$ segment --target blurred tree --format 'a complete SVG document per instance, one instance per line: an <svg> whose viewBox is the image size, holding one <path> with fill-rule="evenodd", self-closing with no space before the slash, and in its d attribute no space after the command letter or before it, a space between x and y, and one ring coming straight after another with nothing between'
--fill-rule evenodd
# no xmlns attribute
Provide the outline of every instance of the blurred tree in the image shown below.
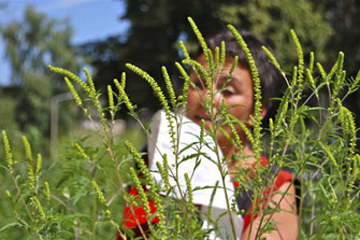
<svg viewBox="0 0 360 240"><path fill-rule="evenodd" d="M36 144L36 139L42 142L38 145L43 145L49 135L50 104L50 100L53 95L64 91L65 86L62 79L50 72L47 68L49 64L68 69L77 73L79 69L79 58L74 55L74 47L70 41L72 34L72 29L67 21L61 21L49 19L46 15L37 12L33 7L29 6L24 13L24 19L19 22L12 22L0 29L0 33L6 45L6 57L9 61L11 66L11 77L10 86L17 91L12 91L6 94L16 99L17 103L15 107L15 118L20 130L28 134L32 141ZM71 116L71 111L67 110L66 114L61 114L62 118L67 118Z"/></svg>
<svg viewBox="0 0 360 240"><path fill-rule="evenodd" d="M230 23L240 28L250 30L272 46L282 63L287 63L295 60L296 52L289 33L290 28L295 29L304 46L304 51L317 50L319 58L324 59L325 55L323 50L327 39L331 33L331 29L323 19L323 9L314 8L311 0L294 1L290 0L276 0L272 1L262 0L252 1L248 0L239 2L234 0L219 1L165 0L142 0L130 1L126 0L126 14L120 19L131 21L130 31L125 35L114 36L103 42L92 42L82 46L81 51L89 57L95 69L95 80L98 87L104 88L114 78L119 78L126 62L134 63L146 71L161 83L162 78L159 66L164 65L169 69L170 74L174 76L178 75L173 63L181 59L177 43L179 39L184 40L191 51L195 50L196 43L194 35L187 21L187 16L191 16L196 22L205 37L224 28ZM149 98L153 95L150 89L131 73L128 77L127 89L132 100L141 108L145 108L152 111L158 107L156 98Z"/></svg>
<svg viewBox="0 0 360 240"><path fill-rule="evenodd" d="M356 77L360 67L360 30L359 26L360 20L360 1L356 0L327 0L315 1L314 2L318 8L322 8L326 15L325 15L327 23L333 28L333 33L327 43L326 48L327 57L332 61L326 66L328 70L334 62L339 52L340 51L344 52L345 57L344 62L344 67L347 71L347 77ZM356 121L360 126L360 92L359 91L349 96L345 103L348 108L357 114ZM358 131L358 135L360 138L360 134Z"/></svg>

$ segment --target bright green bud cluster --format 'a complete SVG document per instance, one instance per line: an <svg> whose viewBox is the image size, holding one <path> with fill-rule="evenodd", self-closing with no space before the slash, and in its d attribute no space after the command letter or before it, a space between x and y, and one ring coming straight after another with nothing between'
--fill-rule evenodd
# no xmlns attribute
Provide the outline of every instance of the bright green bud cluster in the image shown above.
<svg viewBox="0 0 360 240"><path fill-rule="evenodd" d="M311 70L310 69L306 69L306 74L311 86L315 87L315 82L311 73Z"/></svg>
<svg viewBox="0 0 360 240"><path fill-rule="evenodd" d="M309 67L310 72L312 72L314 67L314 61L315 57L314 56L314 52L310 52L310 56Z"/></svg>
<svg viewBox="0 0 360 240"><path fill-rule="evenodd" d="M183 64L188 65L192 67L204 77L206 85L206 87L211 89L212 83L213 82L211 77L209 77L209 75L207 71L204 67L203 65L198 62L194 60L186 59L185 59L181 61Z"/></svg>
<svg viewBox="0 0 360 240"><path fill-rule="evenodd" d="M125 89L126 83L126 74L124 71L121 76L121 86L124 90Z"/></svg>
<svg viewBox="0 0 360 240"><path fill-rule="evenodd" d="M32 154L30 145L26 137L23 134L22 139L25 150L26 160L30 162L32 162Z"/></svg>
<svg viewBox="0 0 360 240"><path fill-rule="evenodd" d="M339 120L342 125L343 130L346 135L350 136L350 151L351 155L354 155L355 151L356 143L356 126L353 114L350 110L342 105L340 99L337 99L339 111Z"/></svg>
<svg viewBox="0 0 360 240"><path fill-rule="evenodd" d="M180 47L184 55L185 59L190 59L190 56L182 40L181 42L180 40L179 45L180 43Z"/></svg>
<svg viewBox="0 0 360 240"><path fill-rule="evenodd" d="M168 163L167 159L167 155L165 153L163 156L163 165L159 164L161 163L157 161L156 164L164 182L165 188L166 193L170 188L169 175Z"/></svg>
<svg viewBox="0 0 360 240"><path fill-rule="evenodd" d="M142 173L143 173L144 177L151 188L156 186L155 185L154 182L151 176L150 172L148 168L143 160L140 155L129 141L125 141L124 143L127 149L133 157L137 165Z"/></svg>
<svg viewBox="0 0 360 240"><path fill-rule="evenodd" d="M91 96L92 99L96 97L96 91L94 83L92 78L89 72L86 68L83 68L83 72L85 73L89 87L89 91L91 92L90 98Z"/></svg>
<svg viewBox="0 0 360 240"><path fill-rule="evenodd" d="M215 51L214 58L215 59L214 62L215 60L214 66L214 70L218 69L219 68L220 58L220 52L219 47L215 47Z"/></svg>
<svg viewBox="0 0 360 240"><path fill-rule="evenodd" d="M108 94L108 102L110 110L111 111L115 110L114 109L114 104L113 93L112 89L110 85L107 86Z"/></svg>
<svg viewBox="0 0 360 240"><path fill-rule="evenodd" d="M290 91L288 88L284 94L281 101L280 105L278 108L277 113L275 118L275 122L274 131L276 132L280 126L282 120L284 119L288 109L288 99L290 95Z"/></svg>
<svg viewBox="0 0 360 240"><path fill-rule="evenodd" d="M90 162L90 158L89 157L78 143L75 143L74 145L80 154L86 161Z"/></svg>
<svg viewBox="0 0 360 240"><path fill-rule="evenodd" d="M55 67L49 65L49 69L54 72L61 74L67 77L80 85L81 88L90 96L92 95L92 91L91 90L84 81L83 81L77 76L73 73L67 70L61 68Z"/></svg>
<svg viewBox="0 0 360 240"><path fill-rule="evenodd" d="M262 127L261 126L261 118L262 106L261 102L262 96L260 79L257 67L256 68L255 62L249 49L246 43L242 37L238 32L234 26L228 25L229 30L231 31L236 41L244 53L245 56L249 65L250 70L253 81L254 93L254 118L253 125L254 129L253 133L254 139L254 150L256 158L258 159L260 158L261 150L260 146L261 132Z"/></svg>
<svg viewBox="0 0 360 240"><path fill-rule="evenodd" d="M297 86L299 91L297 96L295 100L297 100L297 101L301 99L301 97L303 86L304 64L304 60L303 51L299 40L294 30L291 29L290 31L294 42L296 47L298 59L298 69Z"/></svg>
<svg viewBox="0 0 360 240"><path fill-rule="evenodd" d="M46 180L44 183L45 189L45 193L46 199L49 203L51 197L49 184Z"/></svg>
<svg viewBox="0 0 360 240"><path fill-rule="evenodd" d="M292 130L297 122L299 118L299 114L295 115L290 121L289 126L289 131L293 131Z"/></svg>
<svg viewBox="0 0 360 240"><path fill-rule="evenodd" d="M12 174L13 172L13 167L12 169L13 164L14 164L12 155L11 150L10 144L7 136L6 131L3 130L2 132L3 138L3 142L5 150L6 159L10 173Z"/></svg>
<svg viewBox="0 0 360 240"><path fill-rule="evenodd" d="M358 87L360 80L360 70L359 70L353 83L353 87Z"/></svg>
<svg viewBox="0 0 360 240"><path fill-rule="evenodd" d="M327 79L330 79L335 75L342 71L343 67L344 60L344 56L343 52L339 52L339 54L336 62L330 71L327 77L329 78Z"/></svg>
<svg viewBox="0 0 360 240"><path fill-rule="evenodd" d="M164 219L163 209L158 192L157 193L158 189L156 185L153 180L149 170L140 155L131 144L127 141L125 141L125 145L128 150L135 160L148 185L150 186L150 191L152 199L153 197L155 207L157 208L157 215L160 219L159 226L162 230L165 235L166 229ZM133 168L130 168L130 173L133 181L134 181L136 189L137 189L142 202L144 205L144 209L149 216L150 212L150 208L145 194L139 179ZM165 160L163 169L164 179L166 181L168 181L168 166L166 156L164 158ZM169 183L166 184L170 185Z"/></svg>
<svg viewBox="0 0 360 240"><path fill-rule="evenodd" d="M238 63L238 58L237 54L234 58L231 68L229 72L229 77L232 75Z"/></svg>
<svg viewBox="0 0 360 240"><path fill-rule="evenodd" d="M128 109L131 114L135 114L135 108L130 101L127 94L126 93L122 85L120 85L118 81L115 79L114 78L114 83L119 92L119 100L121 100L123 101L125 105Z"/></svg>
<svg viewBox="0 0 360 240"><path fill-rule="evenodd" d="M171 82L170 77L165 66L162 67L162 72L165 82L166 86L170 99L172 105L174 109L176 105L176 99L174 90Z"/></svg>
<svg viewBox="0 0 360 240"><path fill-rule="evenodd" d="M346 76L346 72L342 70L343 63L344 59L344 54L341 52L340 51L338 58L338 60L334 67L336 66L335 77L335 78L332 89L331 102L331 107L334 107L338 93L342 84L345 80ZM330 78L330 73L329 75L329 80Z"/></svg>
<svg viewBox="0 0 360 240"><path fill-rule="evenodd" d="M95 181L92 181L92 184L95 191L101 204L102 204L106 207L108 207L107 203L103 194L98 185Z"/></svg>
<svg viewBox="0 0 360 240"><path fill-rule="evenodd" d="M201 119L201 127L200 132L199 143L201 146L204 142L205 130L205 120L203 119Z"/></svg>
<svg viewBox="0 0 360 240"><path fill-rule="evenodd" d="M144 79L152 88L157 96L165 111L169 110L169 107L165 97L161 89L158 85L154 78L153 78L147 73L141 69L131 64L127 63L126 66L129 69Z"/></svg>
<svg viewBox="0 0 360 240"><path fill-rule="evenodd" d="M317 65L317 67L320 73L321 77L325 80L327 77L327 75L322 65L318 62Z"/></svg>
<svg viewBox="0 0 360 240"><path fill-rule="evenodd" d="M29 143L25 136L22 136L22 140L25 148L25 152L27 165L28 171L28 178L29 182L28 182L30 189L35 189L35 179L34 170L32 164L32 157L31 148Z"/></svg>
<svg viewBox="0 0 360 240"><path fill-rule="evenodd" d="M297 85L296 84L298 73L298 67L296 66L294 66L293 70L292 79L291 86L289 87L293 88Z"/></svg>
<svg viewBox="0 0 360 240"><path fill-rule="evenodd" d="M238 210L237 201L236 203L236 198L233 198L231 204L231 211L234 213L238 215L240 215L240 211Z"/></svg>
<svg viewBox="0 0 360 240"><path fill-rule="evenodd" d="M179 215L176 215L175 218L175 225L172 233L170 237L170 239L177 239L180 233L180 227L181 219Z"/></svg>
<svg viewBox="0 0 360 240"><path fill-rule="evenodd" d="M163 156L163 180L165 184L166 189L169 189L170 188L169 175L169 168L167 156L165 153Z"/></svg>
<svg viewBox="0 0 360 240"><path fill-rule="evenodd" d="M236 122L244 132L248 141L252 144L255 144L255 139L253 134L243 121L240 120L235 118L234 116L229 114L228 117L232 119L231 120Z"/></svg>
<svg viewBox="0 0 360 240"><path fill-rule="evenodd" d="M207 45L200 31L191 17L188 17L188 20L193 31L195 35L196 36L205 56L207 63L207 64L211 70L212 67L214 65L210 63L212 63L212 59L213 57L211 51L209 50Z"/></svg>
<svg viewBox="0 0 360 240"><path fill-rule="evenodd" d="M223 41L221 42L220 55L220 63L223 67L225 65L226 55L226 50L225 41Z"/></svg>
<svg viewBox="0 0 360 240"><path fill-rule="evenodd" d="M188 98L188 92L189 86L191 81L189 76L185 70L181 65L180 63L176 62L175 64L179 71L181 75L184 79L184 82L182 94L179 98L182 97L183 104L186 105Z"/></svg>
<svg viewBox="0 0 360 240"><path fill-rule="evenodd" d="M187 203L190 214L192 214L196 211L195 210L193 203L193 192L192 185L190 179L187 172L186 174L185 172L185 179L187 187L188 196L188 200Z"/></svg>
<svg viewBox="0 0 360 240"><path fill-rule="evenodd" d="M273 54L271 52L267 47L263 46L262 47L262 48L267 54L269 58L271 63L273 64L275 68L281 71L281 69L280 65Z"/></svg>
<svg viewBox="0 0 360 240"><path fill-rule="evenodd" d="M76 104L80 107L82 107L82 101L74 87L71 82L66 76L64 79L67 85L75 100Z"/></svg>
<svg viewBox="0 0 360 240"><path fill-rule="evenodd" d="M328 148L330 147L324 146L324 149L333 165L334 165L337 169L338 165L333 155L331 150Z"/></svg>
<svg viewBox="0 0 360 240"><path fill-rule="evenodd" d="M239 135L235 128L235 127L229 116L231 114L227 113L225 116L227 124L229 127L233 137L235 144L240 151L242 148L242 143Z"/></svg>
<svg viewBox="0 0 360 240"><path fill-rule="evenodd" d="M42 220L43 221L47 220L46 219L46 217L44 211L40 202L37 198L38 197L33 196L32 198L31 196L32 205L36 207L40 216L40 217Z"/></svg>
<svg viewBox="0 0 360 240"><path fill-rule="evenodd" d="M167 120L168 121L169 133L172 140L172 146L175 152L176 145L175 128L173 123L171 111L167 101L161 89L158 85L156 81L147 73L139 68L131 64L126 64L127 67L132 71L140 76L151 86L158 98L166 114Z"/></svg>
<svg viewBox="0 0 360 240"><path fill-rule="evenodd" d="M132 181L133 181L136 188L141 201L143 205L143 208L147 214L148 216L151 213L149 203L147 199L146 195L138 177L134 169L135 168L130 167L130 169L129 169Z"/></svg>
<svg viewBox="0 0 360 240"><path fill-rule="evenodd" d="M37 156L37 161L35 173L36 176L40 176L40 173L42 165L42 155L39 153Z"/></svg>

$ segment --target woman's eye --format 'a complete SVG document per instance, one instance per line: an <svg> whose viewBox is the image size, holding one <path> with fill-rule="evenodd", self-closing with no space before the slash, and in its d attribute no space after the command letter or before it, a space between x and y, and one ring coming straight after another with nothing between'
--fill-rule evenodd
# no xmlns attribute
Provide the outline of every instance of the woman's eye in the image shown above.
<svg viewBox="0 0 360 240"><path fill-rule="evenodd" d="M225 96L230 96L234 94L235 94L235 90L230 87L225 87L227 88L223 89L222 94Z"/></svg>
<svg viewBox="0 0 360 240"><path fill-rule="evenodd" d="M222 93L223 95L228 96L233 95L233 92L229 90L225 89Z"/></svg>

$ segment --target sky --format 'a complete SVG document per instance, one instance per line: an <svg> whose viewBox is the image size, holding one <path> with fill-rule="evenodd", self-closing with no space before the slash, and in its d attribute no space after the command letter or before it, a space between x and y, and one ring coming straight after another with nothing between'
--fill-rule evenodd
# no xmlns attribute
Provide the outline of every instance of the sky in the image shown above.
<svg viewBox="0 0 360 240"><path fill-rule="evenodd" d="M6 6L4 9L0 9L0 26L3 26L12 21L18 21L22 19L23 13L26 6L31 5L35 6L36 11L44 13L50 18L61 19L59 20L69 18L74 31L72 43L79 44L94 40L106 39L106 37L117 34L126 32L129 26L128 22L119 20L119 17L124 14L125 6L121 0L0 0L0 3L6 2ZM0 39L0 84L5 86L8 82L10 77L9 65L4 57L5 51L5 43Z"/></svg>

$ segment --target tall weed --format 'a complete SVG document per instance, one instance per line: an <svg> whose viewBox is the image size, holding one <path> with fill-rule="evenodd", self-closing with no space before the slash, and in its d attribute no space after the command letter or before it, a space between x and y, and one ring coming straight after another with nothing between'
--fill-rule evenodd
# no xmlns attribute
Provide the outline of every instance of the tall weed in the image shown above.
<svg viewBox="0 0 360 240"><path fill-rule="evenodd" d="M199 189L194 187L190 175L178 176L177 169L183 161L179 141L180 127L183 123L190 79L183 65L175 63L184 82L182 95L176 96L167 69L162 67L167 93L158 86L157 81L138 67L131 64L126 65L131 72L141 76L153 89L160 102L166 117L171 146L176 165L168 166L166 154L158 164L158 171L164 182L160 184L154 181L152 174L142 160L143 153L137 151L131 142L116 135L114 131L116 113L122 108L126 108L148 137L152 139L150 124L141 122L138 116L138 110L126 93L126 73L119 81L115 79L113 85L109 85L107 93L98 92L88 71L84 69L86 81L66 70L50 66L50 70L63 75L77 104L97 127L96 134L99 144L89 144L86 137L67 144L59 155L59 160L45 169L41 168L43 160L40 154L34 154L26 137L22 137L23 154L14 158L13 146L6 132L2 131L3 147L1 159L2 173L1 207L5 219L1 219L0 234L3 239L115 239L118 230L124 226L122 215L124 205L142 204L147 213L151 234L150 239L207 239L221 234L216 219L207 218L212 225L208 228L203 227L204 218L200 218L192 194ZM347 77L343 66L344 56L341 51L331 70L327 72L311 53L309 59L305 59L299 40L294 31L290 31L298 57L298 63L288 75L267 49L273 63L281 73L287 86L274 117L269 119L268 128L264 130L261 121L261 93L257 70L245 42L233 27L229 27L248 58L254 82L255 102L254 128L252 132L245 130L259 163L261 154L268 155L269 165L255 170L253 178L248 179L246 172L240 169L236 175L241 190L251 188L255 199L260 199L264 191L273 185L279 170L272 171L273 166L287 169L293 173L293 181L301 180L298 211L300 228L299 239L356 239L360 237L360 225L359 202L360 157L357 147L355 116L343 104L344 99L359 88L360 72L355 78ZM219 47L214 59L194 22L189 18L192 27L207 58L208 69L191 59L183 43L180 44L185 56L183 63L205 76L209 89L224 65L224 46ZM243 124L228 114L225 107L216 115L211 112L214 96L214 92L204 104L208 110L213 126L207 133L202 126L196 145L206 145L203 138L207 136L216 141L216 133L223 124ZM266 217L279 211L278 206L273 207L268 202L263 209L253 209L262 220L257 235L260 240L262 234L273 229L276 223ZM228 174L220 149L216 145L213 149L216 157L211 161L217 166L223 179L211 189L222 191L227 188L225 179ZM229 235L222 238L234 239L236 228L231 216L245 213L235 208L231 198L227 197L226 211L233 226ZM181 176L187 181L187 191L178 198L171 197L175 190L183 190L178 180ZM137 202L128 192L129 186L136 186L141 200ZM153 199L158 210L153 215L148 204L148 199ZM196 161L203 153L200 149L197 154L187 157ZM233 143L239 148L243 147L240 139L236 136ZM151 220L156 217L160 218L159 224L151 224ZM141 191L143 185L148 186L149 192ZM175 185L169 185L169 179L174 179ZM212 216L211 205L206 215Z"/></svg>

